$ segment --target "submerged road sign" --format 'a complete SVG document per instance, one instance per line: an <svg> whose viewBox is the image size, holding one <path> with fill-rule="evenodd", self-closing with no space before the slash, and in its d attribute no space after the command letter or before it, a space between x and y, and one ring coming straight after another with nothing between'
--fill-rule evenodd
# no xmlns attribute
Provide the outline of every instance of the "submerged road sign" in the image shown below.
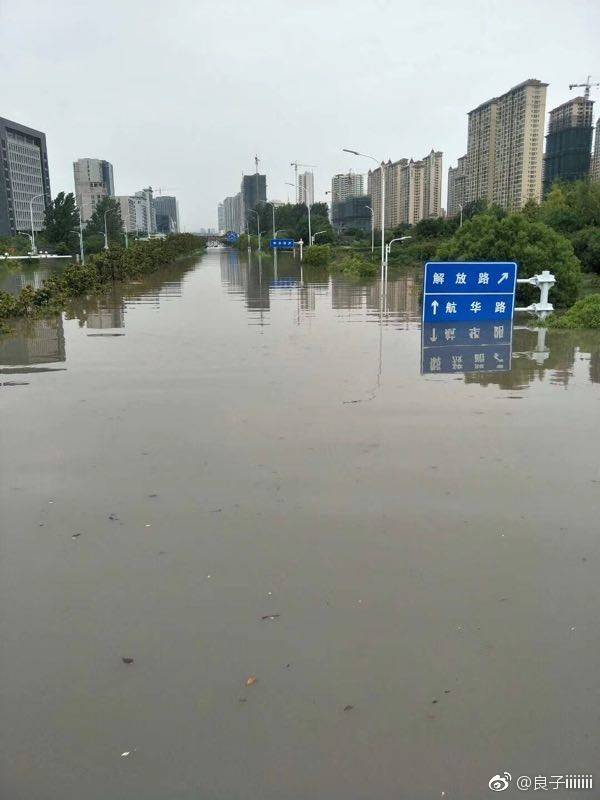
<svg viewBox="0 0 600 800"><path fill-rule="evenodd" d="M274 238L269 241L269 246L271 249L294 250L294 238Z"/></svg>
<svg viewBox="0 0 600 800"><path fill-rule="evenodd" d="M424 265L423 323L495 321L511 321L513 316L517 273L517 265L513 262L429 262Z"/></svg>
<svg viewBox="0 0 600 800"><path fill-rule="evenodd" d="M226 241L229 243L234 243L239 239L239 235L235 232L229 230L226 234Z"/></svg>

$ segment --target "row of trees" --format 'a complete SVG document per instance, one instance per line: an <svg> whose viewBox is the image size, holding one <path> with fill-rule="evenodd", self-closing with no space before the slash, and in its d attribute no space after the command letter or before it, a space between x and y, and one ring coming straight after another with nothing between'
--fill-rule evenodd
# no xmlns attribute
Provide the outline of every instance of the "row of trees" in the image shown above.
<svg viewBox="0 0 600 800"><path fill-rule="evenodd" d="M520 265L519 277L528 277L544 269L550 269L558 279L552 294L553 303L560 308L572 304L577 298L582 281L582 270L600 274L600 184L581 181L570 183L556 183L541 204L530 200L520 212L508 213L500 207L479 200L463 208L463 224L456 218L422 220L413 227L402 226L386 234L387 241L398 236L409 235L413 237L393 251L391 261L396 264L422 262L428 260L514 260ZM532 303L536 298L536 292L530 287L519 288L521 300Z"/></svg>
<svg viewBox="0 0 600 800"><path fill-rule="evenodd" d="M60 192L45 209L44 229L36 234L36 245L39 250L46 250L60 254L74 254L79 252L79 214L73 193ZM122 244L124 232L119 203L114 198L106 197L98 203L90 220L86 223L83 231L85 253L97 253L104 248L105 214L109 245ZM28 235L19 235L11 237L1 237L0 242L0 252L7 252L13 255L24 255L31 250L31 241Z"/></svg>
<svg viewBox="0 0 600 800"><path fill-rule="evenodd" d="M304 204L283 204L275 206L275 228L279 231L281 236L289 236L297 240L301 239L308 244L309 238L308 207ZM321 232L317 240L320 244L333 243L334 235L329 219L327 203L314 203L310 210L312 234ZM259 229L264 237L271 237L273 230L273 210L270 203L260 203L249 215L250 232L254 235Z"/></svg>
<svg viewBox="0 0 600 800"><path fill-rule="evenodd" d="M61 310L68 299L89 292L96 291L115 280L126 280L155 271L178 258L205 249L205 239L191 234L177 234L164 238L147 241L134 241L128 249L119 245L90 257L85 264L70 264L44 281L43 287L36 289L28 285L16 296L0 291L0 319L38 315Z"/></svg>

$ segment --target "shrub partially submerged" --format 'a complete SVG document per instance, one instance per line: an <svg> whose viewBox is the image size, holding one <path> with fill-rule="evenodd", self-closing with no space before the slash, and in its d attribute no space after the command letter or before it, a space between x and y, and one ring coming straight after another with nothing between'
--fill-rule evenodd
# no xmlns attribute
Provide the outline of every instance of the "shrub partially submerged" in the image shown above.
<svg viewBox="0 0 600 800"><path fill-rule="evenodd" d="M329 263L331 259L331 249L329 245L314 245L309 248L305 249L303 257L304 263L308 265L325 265Z"/></svg>
<svg viewBox="0 0 600 800"><path fill-rule="evenodd" d="M129 248L115 247L107 251L89 256L85 265L73 264L63 269L60 274L53 275L45 281L42 288L36 289L26 285L16 297L0 291L0 319L13 317L34 316L42 311L47 312L59 311L66 298L97 290L113 280L124 280L154 271L178 257L200 249L204 246L204 240L191 234L177 234L161 240L157 239L146 242L134 242Z"/></svg>
<svg viewBox="0 0 600 800"><path fill-rule="evenodd" d="M591 294L586 297L578 301L564 314L560 316L550 318L548 322L550 327L565 329L600 329L600 294Z"/></svg>
<svg viewBox="0 0 600 800"><path fill-rule="evenodd" d="M379 269L379 265L358 255L348 255L338 262L337 266L339 270L348 275L358 277L371 277L376 275Z"/></svg>

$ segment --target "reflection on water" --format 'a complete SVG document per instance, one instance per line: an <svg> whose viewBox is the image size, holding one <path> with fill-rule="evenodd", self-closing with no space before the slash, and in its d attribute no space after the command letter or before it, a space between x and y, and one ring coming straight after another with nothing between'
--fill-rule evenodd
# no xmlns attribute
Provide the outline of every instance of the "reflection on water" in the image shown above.
<svg viewBox="0 0 600 800"><path fill-rule="evenodd" d="M13 334L5 336L0 336L0 374L11 374L17 372L41 371L26 368L31 366L58 363L66 361L64 332L62 318L58 316L49 318L32 320L19 320L13 324ZM24 369L11 369L11 367L21 367Z"/></svg>
<svg viewBox="0 0 600 800"><path fill-rule="evenodd" d="M538 330L525 318L513 330L512 372L421 376L421 332L419 270L396 274L386 286L302 267L292 257L247 259L221 250L71 303L63 316L16 323L14 334L0 338L0 393L5 423L0 428L0 617L1 664L0 797L87 800L235 798L344 800L447 797L480 800L497 770L588 770L598 757L597 711L590 701L597 683L600 543L597 534L599 472L596 439L600 373L600 334ZM447 335L453 346L468 346L472 334L457 329Z"/></svg>
<svg viewBox="0 0 600 800"><path fill-rule="evenodd" d="M273 299L288 299L297 302L301 310L312 313L316 311L318 297L322 297L330 309L343 312L364 312L365 316L379 319L381 310L381 285L379 280L367 281L350 279L315 266L307 267L291 256L279 254L277 266L273 258L254 254L250 258L235 251L220 252L221 280L227 292L244 300L248 312L269 310ZM388 282L384 295L385 321L399 325L420 320L420 279L417 272L405 274ZM268 319L264 315L257 317L261 324L268 324Z"/></svg>
<svg viewBox="0 0 600 800"><path fill-rule="evenodd" d="M19 266L14 262L5 262L0 267L0 290L8 293L12 295L18 295L23 288L30 286L36 289L41 288L45 279L46 279L52 274L60 272L63 267L62 264L46 264L43 266L38 266L33 262L19 262Z"/></svg>
<svg viewBox="0 0 600 800"><path fill-rule="evenodd" d="M221 284L228 296L243 303L249 325L269 326L275 305L285 307L296 324L327 316L355 324L375 323L392 330L421 330L421 272L417 269L391 277L382 294L380 281L353 279L316 267L304 266L290 254L280 254L276 262L271 256L253 253L250 257L235 250L223 250L218 253ZM496 348L484 364L476 342L469 341L473 327L457 326L449 330L428 325L421 333L421 351L415 354L414 363L424 374L451 373L462 375L467 384L494 385L504 389L523 389L533 382L549 379L551 384L567 386L577 372L595 383L600 382L600 334L590 331L554 331L535 327L532 319L529 325L516 324L512 332L508 326ZM158 309L163 302L181 298L183 281L196 264L192 260L178 263L134 282L110 286L103 293L70 300L64 315L66 320L75 320L93 336L125 336L127 309L140 306ZM18 367L65 362L66 358L62 317L14 323L12 334L0 337L0 366L4 373ZM25 285L41 286L53 267L5 271L0 277L2 289L15 292ZM493 344L494 330L478 334L486 344Z"/></svg>
<svg viewBox="0 0 600 800"><path fill-rule="evenodd" d="M471 322L464 322L452 324L423 323L421 342L421 370L423 374L449 373L453 374L460 373L506 372L511 370L511 355L513 327L509 321L504 323L483 322L476 325Z"/></svg>

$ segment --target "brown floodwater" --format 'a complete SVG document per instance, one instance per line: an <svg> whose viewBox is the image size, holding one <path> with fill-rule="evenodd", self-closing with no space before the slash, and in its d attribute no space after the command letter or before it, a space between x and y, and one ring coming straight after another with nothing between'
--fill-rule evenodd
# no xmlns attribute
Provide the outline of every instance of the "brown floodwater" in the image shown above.
<svg viewBox="0 0 600 800"><path fill-rule="evenodd" d="M74 301L62 317L23 322L0 340L0 797L10 800L390 800L479 800L490 795L489 778L506 770L513 776L600 772L600 333L536 330L531 319L520 319L513 332L510 371L422 375L419 272L391 278L381 307L379 282L352 282L280 257L276 277L272 262L218 249L104 294ZM5 288L20 288L14 272L0 277Z"/></svg>

